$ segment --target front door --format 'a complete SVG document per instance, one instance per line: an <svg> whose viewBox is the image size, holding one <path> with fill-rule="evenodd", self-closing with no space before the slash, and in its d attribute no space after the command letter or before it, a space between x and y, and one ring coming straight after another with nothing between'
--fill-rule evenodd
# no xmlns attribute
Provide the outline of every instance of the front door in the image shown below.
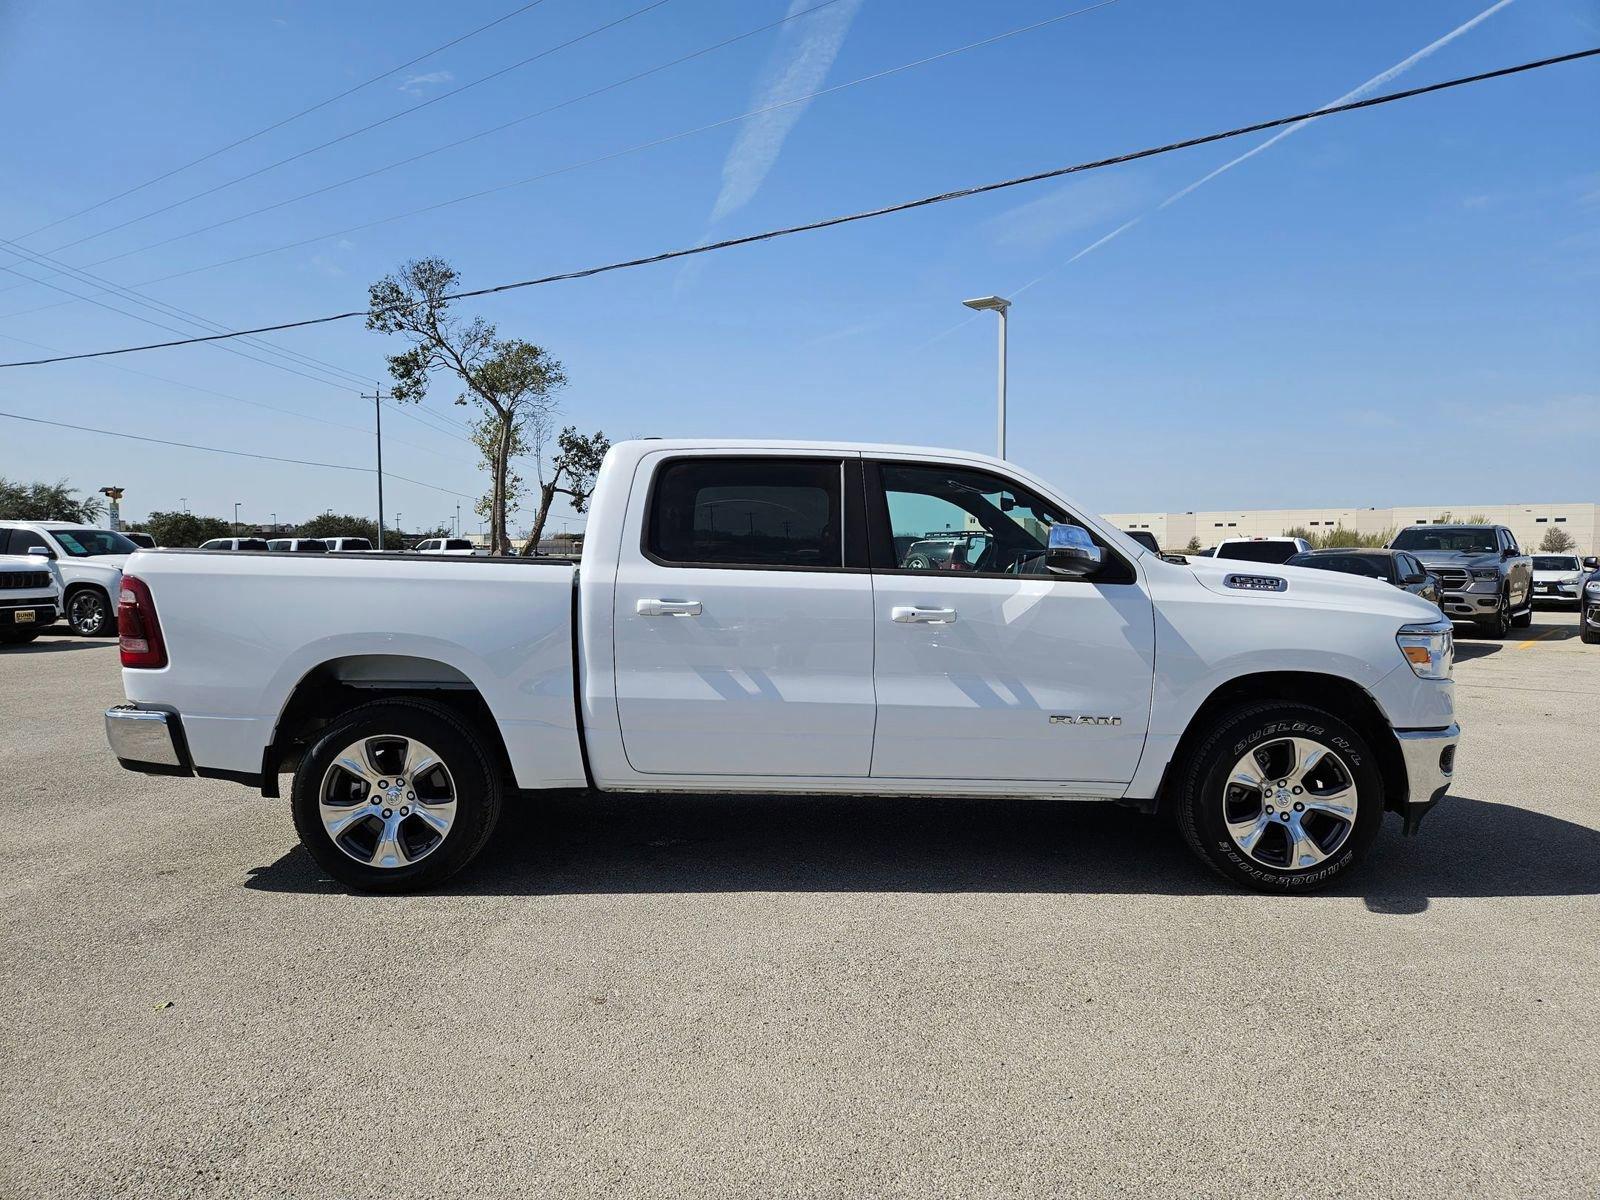
<svg viewBox="0 0 1600 1200"><path fill-rule="evenodd" d="M620 555L614 610L615 683L621 736L628 763L638 773L685 776L862 777L869 772L873 729L873 583L866 568L859 457L680 455L659 463L648 481L643 542Z"/></svg>
<svg viewBox="0 0 1600 1200"><path fill-rule="evenodd" d="M1148 727L1154 659L1153 607L1131 563L1106 546L1106 566L1095 579L1079 581L1042 573L1049 526L1072 517L1056 505L1001 477L963 467L887 461L867 469L875 602L877 725L871 775L884 778L1122 783L1132 780Z"/></svg>

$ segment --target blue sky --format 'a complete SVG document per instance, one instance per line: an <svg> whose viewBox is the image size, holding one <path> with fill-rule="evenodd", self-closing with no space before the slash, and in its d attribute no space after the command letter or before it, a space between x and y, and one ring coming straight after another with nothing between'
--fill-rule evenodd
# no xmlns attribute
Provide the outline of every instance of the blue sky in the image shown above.
<svg viewBox="0 0 1600 1200"><path fill-rule="evenodd" d="M967 316L962 297L1018 291L1011 327L1011 457L1101 511L1600 498L1600 68L1592 61L1312 124L1163 208L1162 203L1266 136L716 255L487 299L472 308L565 362L565 419L610 434L849 438L993 449L994 318ZM668 0L632 17L651 0L546 0L494 28L275 131L19 243L124 286L158 299L234 327L361 307L367 284L410 256L444 255L474 287L678 247L1131 149L1330 103L1483 13L1492 0L1302 5L1127 0L788 108L623 154L634 147L1087 7L1078 3L843 0L770 31L456 149L197 234L190 233L537 111L808 7L817 0ZM515 2L365 6L300 3L127 5L17 0L0 8L0 109L12 116L0 148L0 237L15 239L296 112L513 10ZM200 346L0 373L0 409L88 426L357 466L370 465L369 411L354 391ZM260 519L374 509L370 475L230 458L0 420L0 475L127 486L127 513L175 507ZM1388 86L1397 88L1600 44L1600 6L1592 0L1514 0L1418 62ZM7 359L162 339L169 332L0 274L0 353ZM438 522L484 488L470 445L413 419L386 418L386 466L444 491L391 480L386 505L410 527ZM352 322L272 338L277 345L377 380L396 345ZM466 91L236 184L230 181L624 17L616 26ZM547 178L379 225L382 218L539 175ZM52 269L0 251L0 262L42 278ZM460 417L442 379L428 407ZM191 331L190 325L108 296L106 302ZM1136 224L1075 262L1067 260L1136 217Z"/></svg>

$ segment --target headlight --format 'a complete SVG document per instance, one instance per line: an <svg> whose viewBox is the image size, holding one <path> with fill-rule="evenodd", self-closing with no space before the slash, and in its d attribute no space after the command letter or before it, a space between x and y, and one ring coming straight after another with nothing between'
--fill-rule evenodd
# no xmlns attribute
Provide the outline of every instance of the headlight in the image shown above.
<svg viewBox="0 0 1600 1200"><path fill-rule="evenodd" d="M1451 623L1445 622L1408 625L1401 627L1396 636L1397 644L1413 671L1419 678L1441 680L1450 678L1453 664L1453 633Z"/></svg>
<svg viewBox="0 0 1600 1200"><path fill-rule="evenodd" d="M1600 580L1592 580L1585 585L1586 594L1600 596Z"/></svg>
<svg viewBox="0 0 1600 1200"><path fill-rule="evenodd" d="M1496 569L1490 568L1474 568L1469 571L1474 580L1487 581L1492 581L1499 578L1499 573Z"/></svg>

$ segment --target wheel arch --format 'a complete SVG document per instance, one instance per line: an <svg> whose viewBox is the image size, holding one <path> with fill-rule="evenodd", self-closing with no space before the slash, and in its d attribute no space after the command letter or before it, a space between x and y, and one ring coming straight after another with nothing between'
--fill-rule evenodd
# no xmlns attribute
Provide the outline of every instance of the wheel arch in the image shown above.
<svg viewBox="0 0 1600 1200"><path fill-rule="evenodd" d="M1278 701L1306 704L1325 710L1356 728L1372 746L1384 787L1385 810L1404 812L1408 797L1408 777L1398 741L1389 722L1374 697L1358 683L1342 676L1302 671L1276 671L1240 675L1217 686L1196 709L1165 768L1155 801L1156 808L1167 803L1170 788L1175 786L1179 768L1223 712L1245 704Z"/></svg>
<svg viewBox="0 0 1600 1200"><path fill-rule="evenodd" d="M419 656L383 654L351 654L325 660L305 672L286 696L262 758L261 789L263 796L279 797L278 774L292 771L323 728L351 709L373 701L403 697L425 698L450 708L479 735L507 781L515 786L511 760L500 729L485 698L474 682L457 668L440 660Z"/></svg>

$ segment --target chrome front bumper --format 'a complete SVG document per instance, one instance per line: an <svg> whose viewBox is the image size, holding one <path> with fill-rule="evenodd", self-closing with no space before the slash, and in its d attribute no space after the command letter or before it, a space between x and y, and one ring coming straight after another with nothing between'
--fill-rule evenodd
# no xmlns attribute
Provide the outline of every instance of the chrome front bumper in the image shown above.
<svg viewBox="0 0 1600 1200"><path fill-rule="evenodd" d="M104 714L107 741L123 767L139 772L154 774L189 775L193 773L179 715L173 712L124 703L108 709Z"/></svg>
<svg viewBox="0 0 1600 1200"><path fill-rule="evenodd" d="M1408 796L1404 815L1406 833L1414 832L1421 820L1446 793L1453 778L1456 751L1460 738L1460 726L1453 724L1445 729L1396 731L1407 776Z"/></svg>

